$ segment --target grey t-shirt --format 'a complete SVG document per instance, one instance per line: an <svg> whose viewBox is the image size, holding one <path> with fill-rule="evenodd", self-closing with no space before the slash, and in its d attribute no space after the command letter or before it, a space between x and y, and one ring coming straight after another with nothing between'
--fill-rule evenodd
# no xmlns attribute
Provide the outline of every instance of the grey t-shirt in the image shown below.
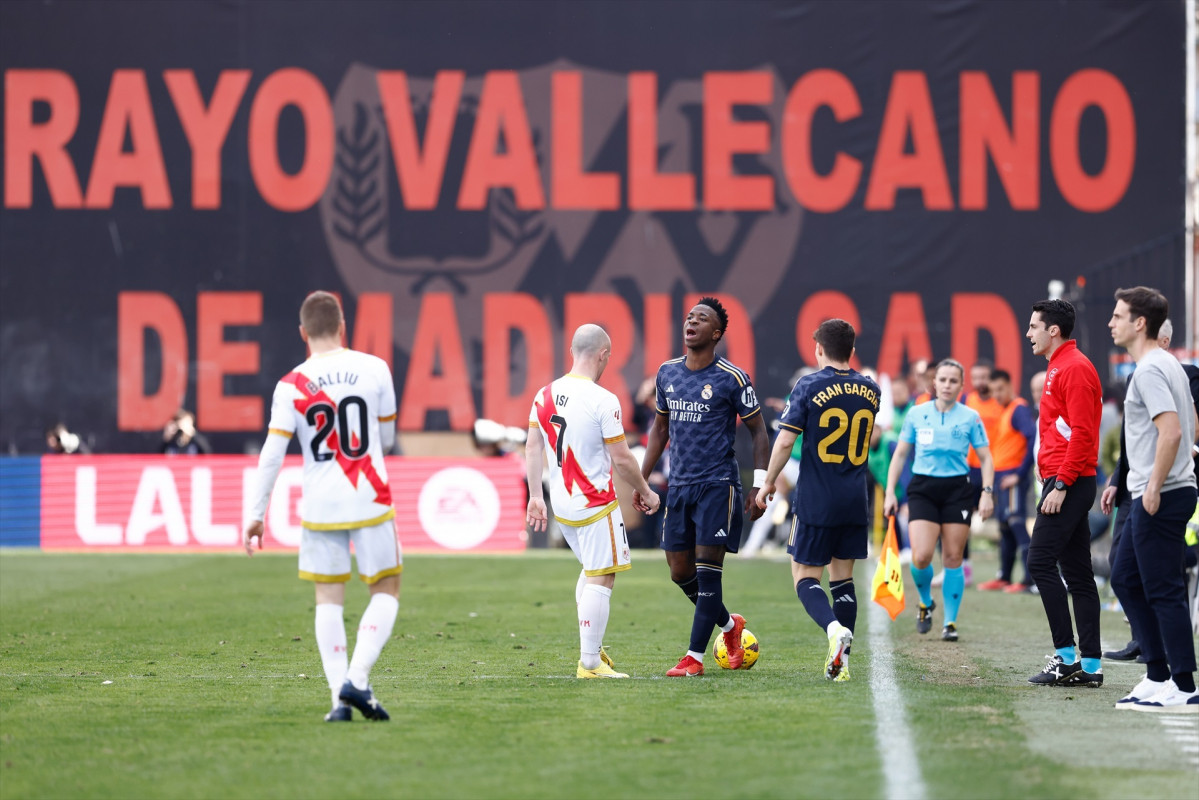
<svg viewBox="0 0 1199 800"><path fill-rule="evenodd" d="M1153 469L1158 436L1153 420L1160 414L1173 411L1178 414L1182 435L1178 450L1161 491L1196 485L1191 445L1195 440L1194 408L1187 377L1181 365L1174 356L1156 346L1141 357L1136 366L1125 400L1125 435L1129 469L1127 484L1131 496L1136 499L1144 493Z"/></svg>

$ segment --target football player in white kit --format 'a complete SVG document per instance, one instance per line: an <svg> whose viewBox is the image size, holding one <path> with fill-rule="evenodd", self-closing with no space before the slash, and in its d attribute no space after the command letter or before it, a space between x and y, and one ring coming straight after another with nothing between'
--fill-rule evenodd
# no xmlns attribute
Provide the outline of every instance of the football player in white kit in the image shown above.
<svg viewBox="0 0 1199 800"><path fill-rule="evenodd" d="M529 418L530 432L526 446L526 467L530 494L526 522L536 530L546 529L547 511L542 488L543 457L548 456L552 509L568 543L583 567L576 588L580 643L580 658L576 673L578 678L628 678L628 674L616 672L602 645L616 573L631 568L630 550L612 476L613 470L641 493L646 511L655 512L660 500L646 482L626 442L617 396L596 384L611 356L611 339L601 327L586 323L574 332L571 347L573 362L571 372L541 389L535 397Z"/></svg>
<svg viewBox="0 0 1199 800"><path fill-rule="evenodd" d="M310 357L278 382L274 393L268 434L260 455L257 492L243 540L249 556L254 538L262 548L263 518L290 440L296 438L303 454L302 533L299 556L299 577L315 583L315 631L317 644L332 697L333 708L325 717L326 721L351 721L351 705L372 721L390 719L373 695L368 676L391 634L398 609L402 556L394 521L395 514L383 454L394 445L397 407L391 371L382 359L342 347L345 329L340 303L333 294L318 291L307 296L300 310L300 335L310 348ZM370 588L370 602L363 613L352 658L347 662L347 640L343 618L345 584L351 577L350 546L353 542L359 576Z"/></svg>

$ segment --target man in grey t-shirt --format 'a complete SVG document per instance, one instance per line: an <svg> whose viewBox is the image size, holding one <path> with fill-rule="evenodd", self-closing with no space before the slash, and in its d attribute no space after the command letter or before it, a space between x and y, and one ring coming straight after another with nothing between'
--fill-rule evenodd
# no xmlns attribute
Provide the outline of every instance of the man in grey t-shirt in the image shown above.
<svg viewBox="0 0 1199 800"><path fill-rule="evenodd" d="M1124 424L1128 466L1127 488L1132 499L1129 534L1121 537L1113 564L1112 584L1137 635L1147 666L1147 676L1115 705L1117 709L1199 714L1199 694L1194 683L1195 659L1184 578L1185 528L1196 504L1196 482L1191 454L1197 423L1186 374L1176 359L1157 345L1158 330L1168 314L1168 304L1163 294L1146 286L1116 291L1116 306L1108 325L1115 344L1126 349L1137 364L1126 395Z"/></svg>

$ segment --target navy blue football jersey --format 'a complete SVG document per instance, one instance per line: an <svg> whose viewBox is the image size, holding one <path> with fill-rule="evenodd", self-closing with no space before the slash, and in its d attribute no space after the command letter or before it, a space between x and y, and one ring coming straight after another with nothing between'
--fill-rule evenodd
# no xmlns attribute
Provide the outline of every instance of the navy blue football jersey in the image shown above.
<svg viewBox="0 0 1199 800"><path fill-rule="evenodd" d="M703 369L694 372L686 366L685 356L665 362L659 369L656 380L657 413L669 416L669 445L671 454L669 482L671 486L707 483L727 483L740 485L740 475L734 452L737 417L748 419L762 411L748 375L725 359L719 357Z"/></svg>
<svg viewBox="0 0 1199 800"><path fill-rule="evenodd" d="M801 463L795 512L799 520L806 525L827 527L864 524L868 521L867 462L871 436L880 401L880 390L875 382L855 371L827 367L798 380L780 419L780 426L803 435Z"/></svg>

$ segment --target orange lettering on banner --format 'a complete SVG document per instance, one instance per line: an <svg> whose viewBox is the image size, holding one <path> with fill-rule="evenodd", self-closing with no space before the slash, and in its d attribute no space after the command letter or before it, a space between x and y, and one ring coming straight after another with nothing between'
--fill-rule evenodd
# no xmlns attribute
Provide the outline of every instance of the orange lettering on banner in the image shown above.
<svg viewBox="0 0 1199 800"><path fill-rule="evenodd" d="M115 70L113 74L88 184L86 203L88 208L99 209L112 207L115 188L121 186L140 188L143 206L148 209L170 209L172 200L144 70ZM122 150L127 131L132 147L131 151Z"/></svg>
<svg viewBox="0 0 1199 800"><path fill-rule="evenodd" d="M812 162L812 124L816 111L822 107L829 107L838 123L861 116L862 110L860 99L852 83L842 74L833 70L822 69L808 72L796 82L789 95L784 110L784 123L781 150L784 172L790 188L797 201L809 210L828 213L843 209L854 196L861 177L862 165L859 160L843 152L836 153L831 172L825 176L818 174Z"/></svg>
<svg viewBox="0 0 1199 800"><path fill-rule="evenodd" d="M995 350L994 362L996 366L1009 372L1018 383L1022 372L1022 358L1024 346L1023 331L1007 301L1001 296L991 293L953 293L951 300L951 350L954 358L968 367L978 361L979 332L984 331L990 334Z"/></svg>
<svg viewBox="0 0 1199 800"><path fill-rule="evenodd" d="M567 293L564 300L563 325L565 363L571 363L570 342L575 330L582 324L593 323L605 328L612 340L612 348L610 361L600 379L599 384L615 394L620 402L625 421L631 424L632 397L623 373L633 351L635 328L630 310L624 300L617 295L600 293Z"/></svg>
<svg viewBox="0 0 1199 800"><path fill-rule="evenodd" d="M260 346L257 340L230 342L225 339L225 328L229 326L256 326L262 324L262 296L260 292L200 292L197 296L197 345L196 364L197 380L196 403L196 421L199 429L209 431L239 431L260 429L263 424L263 399L256 395L225 395L224 380L227 375L254 375L260 371Z"/></svg>
<svg viewBox="0 0 1199 800"><path fill-rule="evenodd" d="M394 359L393 322L393 294L381 292L364 292L358 296L353 329L352 349L377 356L385 361L390 369Z"/></svg>
<svg viewBox="0 0 1199 800"><path fill-rule="evenodd" d="M294 212L308 209L321 197L331 174L334 156L334 117L328 94L319 80L308 71L296 68L284 68L269 75L259 88L250 109L249 126L249 165L255 184L263 198L277 210ZM288 106L296 106L304 121L305 155L299 171L294 176L285 172L279 162L278 143L278 128L281 111Z"/></svg>
<svg viewBox="0 0 1199 800"><path fill-rule="evenodd" d="M914 71L898 71L893 76L865 201L867 210L892 210L898 188L916 188L921 190L925 209L932 210L951 210L953 205L926 74ZM909 133L914 151L909 154L904 152Z"/></svg>
<svg viewBox="0 0 1199 800"><path fill-rule="evenodd" d="M620 208L620 178L615 172L588 173L584 170L583 77L580 72L553 72L552 77L552 130L551 134L552 170L551 174L553 206L559 209L585 209L616 210Z"/></svg>
<svg viewBox="0 0 1199 800"><path fill-rule="evenodd" d="M431 210L437 207L466 73L460 71L440 71L435 75L429 107L423 150L419 141L406 72L381 70L377 74L377 83L404 207L413 210Z"/></svg>
<svg viewBox="0 0 1199 800"><path fill-rule="evenodd" d="M658 125L657 74L650 72L633 72L628 75L628 204L630 210L692 211L695 207L695 177L689 173L659 173L658 168Z"/></svg>
<svg viewBox="0 0 1199 800"><path fill-rule="evenodd" d="M458 204L460 210L478 210L486 207L490 189L502 187L512 188L517 208L524 210L537 210L545 208L545 198L518 74L507 70L487 72L484 77L476 120L465 164ZM499 152L501 133L505 152Z"/></svg>
<svg viewBox="0 0 1199 800"><path fill-rule="evenodd" d="M884 327L877 368L879 373L896 377L904 374L904 358L906 353L908 365L920 359L931 359L933 355L921 296L917 293L899 292L891 295Z"/></svg>
<svg viewBox="0 0 1199 800"><path fill-rule="evenodd" d="M79 90L71 76L59 70L27 70L13 69L5 71L4 138L5 206L9 208L28 208L32 205L33 163L39 161L54 208L78 208L82 206L82 192L73 162L65 148L74 135L80 114ZM49 105L49 117L42 123L34 123L34 104L39 101Z"/></svg>
<svg viewBox="0 0 1199 800"><path fill-rule="evenodd" d="M1065 199L1078 210L1095 213L1109 210L1123 197L1130 183L1135 163L1136 133L1133 107L1126 89L1116 77L1104 70L1086 69L1075 73L1068 78L1059 91L1053 106L1049 132L1051 164L1058 187ZM1103 114L1106 125L1106 154L1104 166L1096 176L1087 175L1081 163L1079 149L1079 130L1083 112L1091 106L1097 107Z"/></svg>
<svg viewBox="0 0 1199 800"><path fill-rule="evenodd" d="M168 295L156 292L126 292L118 293L117 412L117 427L123 431L140 431L159 430L182 404L187 391L189 354L186 328L179 308ZM160 383L154 394L147 394L145 384L145 333L149 329L159 338L161 350Z"/></svg>
<svg viewBox="0 0 1199 800"><path fill-rule="evenodd" d="M487 293L483 300L483 416L507 425L522 427L527 425L533 393L553 379L554 362L551 327L543 305L534 297L524 293L497 293ZM513 374L512 354L516 349L512 339L513 332L520 332L526 361L523 381Z"/></svg>
<svg viewBox="0 0 1199 800"><path fill-rule="evenodd" d="M447 293L427 293L422 296L420 312L405 381L403 399L400 405L400 430L422 430L426 427L426 411L444 409L448 411L451 430L466 431L472 428L476 415L453 297Z"/></svg>
<svg viewBox="0 0 1199 800"><path fill-rule="evenodd" d="M991 157L1013 210L1036 210L1039 206L1039 74L1031 71L1014 72L1012 83L1012 122L1009 130L987 74L983 72L962 72L960 83L960 207L967 210L985 210L987 206L987 154Z"/></svg>
<svg viewBox="0 0 1199 800"><path fill-rule="evenodd" d="M814 293L808 297L799 311L796 324L796 340L797 350L806 365L814 367L818 366L815 357L815 343L811 336L823 321L836 318L843 319L851 324L857 332L861 331L860 315L856 306L851 298L842 292L827 290ZM860 369L861 365L855 352L850 362L853 369Z"/></svg>
<svg viewBox="0 0 1199 800"><path fill-rule="evenodd" d="M752 321L741 302L734 296L724 293L709 292L702 294L687 294L684 299L684 312L688 312L706 295L715 297L725 308L729 317L728 327L721 339L718 351L722 350L725 357L736 366L748 373L752 379L755 374L755 345ZM678 321L678 336L681 344L683 319Z"/></svg>
<svg viewBox="0 0 1199 800"><path fill-rule="evenodd" d="M672 315L671 298L666 294L646 294L644 298L644 325L643 338L644 374L648 377L654 377L663 362L672 358L681 338L681 320L675 320Z"/></svg>
<svg viewBox="0 0 1199 800"><path fill-rule="evenodd" d="M251 74L249 70L224 70L220 73L209 104L206 108L193 70L178 69L164 71L164 79L192 151L192 207L199 209L215 209L221 206L221 152L230 127L249 82Z"/></svg>
<svg viewBox="0 0 1199 800"><path fill-rule="evenodd" d="M734 155L747 153L764 154L770 151L771 133L769 124L763 121L745 122L733 120L734 105L767 105L773 100L773 79L769 72L710 72L703 75L703 125L704 207L708 210L736 210L769 211L775 208L773 178L768 175L735 175L733 167Z"/></svg>

